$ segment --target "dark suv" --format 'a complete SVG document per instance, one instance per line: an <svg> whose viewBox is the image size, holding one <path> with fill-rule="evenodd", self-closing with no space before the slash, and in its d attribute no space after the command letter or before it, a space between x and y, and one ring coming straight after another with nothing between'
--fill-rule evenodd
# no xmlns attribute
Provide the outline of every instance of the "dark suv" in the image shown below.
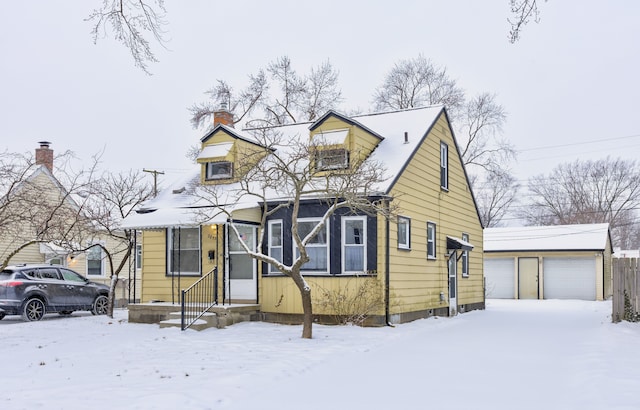
<svg viewBox="0 0 640 410"><path fill-rule="evenodd" d="M90 310L94 315L107 313L108 295L108 286L92 282L72 270L60 266L36 264L8 266L0 272L0 320L6 315L22 315L23 319L29 321L41 320L45 313L56 312L63 315L68 315L77 310Z"/></svg>

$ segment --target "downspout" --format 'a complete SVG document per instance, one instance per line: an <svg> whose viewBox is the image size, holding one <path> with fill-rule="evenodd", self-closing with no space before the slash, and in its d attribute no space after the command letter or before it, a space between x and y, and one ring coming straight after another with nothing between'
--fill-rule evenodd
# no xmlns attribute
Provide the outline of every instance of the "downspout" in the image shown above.
<svg viewBox="0 0 640 410"><path fill-rule="evenodd" d="M390 314L390 246L390 240L389 236L390 228L390 223L388 215L389 209L389 199L384 199L385 203L385 210L387 215L385 217L385 285L385 322L387 326L394 327L391 323Z"/></svg>

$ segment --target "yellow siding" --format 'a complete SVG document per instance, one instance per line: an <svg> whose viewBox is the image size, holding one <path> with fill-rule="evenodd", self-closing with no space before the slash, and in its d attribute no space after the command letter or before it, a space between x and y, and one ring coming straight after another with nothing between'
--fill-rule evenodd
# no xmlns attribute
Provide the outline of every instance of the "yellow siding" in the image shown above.
<svg viewBox="0 0 640 410"><path fill-rule="evenodd" d="M397 249L397 224L395 220L390 221L390 302L391 314L444 307L448 306L448 280L446 252L446 236L461 238L463 233L469 234L469 240L475 247L469 254L469 278L462 278L461 259L458 263L458 305L483 302L483 232L458 153L445 117L441 115L417 153L399 178L392 190L393 204L399 207L399 215L411 218L411 250ZM440 141L448 145L449 192L440 189ZM426 231L428 222L436 223L436 260L427 260ZM383 232L379 230L379 262L384 260ZM445 297L445 301L440 301L441 291Z"/></svg>
<svg viewBox="0 0 640 410"><path fill-rule="evenodd" d="M302 314L302 306L300 292L291 278L284 276L276 276L262 278L263 287L262 287L261 310L268 313ZM376 286L380 289L379 296L380 305L379 310L373 313L375 315L384 315L384 309L382 289L383 289L382 276L378 275L377 277L307 277L306 280L312 290L312 297L314 314L323 315L330 315L334 313L329 309L324 308L319 304L324 290L333 291L340 289L347 298L352 298L357 288L365 281L377 281Z"/></svg>

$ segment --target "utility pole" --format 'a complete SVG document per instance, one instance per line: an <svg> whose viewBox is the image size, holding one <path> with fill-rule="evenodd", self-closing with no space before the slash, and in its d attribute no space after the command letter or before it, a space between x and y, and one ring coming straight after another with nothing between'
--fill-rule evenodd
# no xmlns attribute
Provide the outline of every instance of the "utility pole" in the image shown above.
<svg viewBox="0 0 640 410"><path fill-rule="evenodd" d="M154 181L153 188L153 195L154 197L157 196L157 176L160 175L164 175L164 173L163 171L151 170L143 169L143 172L151 173L153 176Z"/></svg>

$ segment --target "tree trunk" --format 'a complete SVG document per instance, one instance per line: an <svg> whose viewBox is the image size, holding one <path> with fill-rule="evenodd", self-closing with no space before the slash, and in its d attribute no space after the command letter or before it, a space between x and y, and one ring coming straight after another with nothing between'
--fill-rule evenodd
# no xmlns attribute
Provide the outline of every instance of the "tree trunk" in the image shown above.
<svg viewBox="0 0 640 410"><path fill-rule="evenodd" d="M291 277L298 288L302 299L303 311L303 327L302 338L312 339L312 331L313 317L311 293L311 289L298 270L291 273Z"/></svg>
<svg viewBox="0 0 640 410"><path fill-rule="evenodd" d="M111 277L111 281L110 284L108 302L107 313L108 317L113 318L113 314L115 303L115 297L116 287L118 280L119 279L117 274L113 274Z"/></svg>
<svg viewBox="0 0 640 410"><path fill-rule="evenodd" d="M307 287L304 289L300 289L301 293L303 309L303 327L302 338L312 339L312 331L313 317L312 308L311 289Z"/></svg>

